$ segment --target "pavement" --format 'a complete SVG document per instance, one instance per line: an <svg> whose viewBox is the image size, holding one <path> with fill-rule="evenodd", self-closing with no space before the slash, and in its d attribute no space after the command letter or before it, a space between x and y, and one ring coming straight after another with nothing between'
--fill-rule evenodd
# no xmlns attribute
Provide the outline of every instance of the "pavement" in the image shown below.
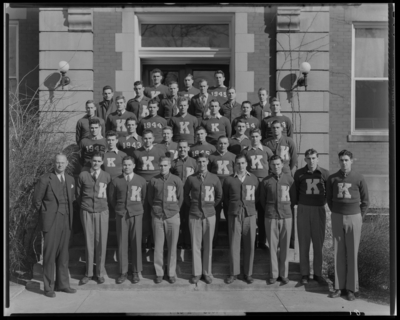
<svg viewBox="0 0 400 320"><path fill-rule="evenodd" d="M44 297L42 285L30 282L25 286L10 282L10 306L3 311L6 316L21 314L80 314L99 313L103 314L112 313L154 315L244 315L249 312L256 313L318 312L322 313L341 312L345 314L361 312L367 315L389 315L390 310L388 305L382 305L358 299L351 302L342 297L334 299L328 298L329 286L320 286L316 283L303 286L296 281L291 281L286 285L275 284L271 286L267 285L263 279L256 279L255 283L249 285L239 280L229 285L223 283L223 278L215 278L212 284L208 285L201 281L197 285L189 283L187 279L179 279L173 286L165 281L158 285L154 284L151 279L143 278L139 284L133 285L129 280L122 285L126 287L116 290L98 285L98 289L90 289L94 286L83 289L70 283L78 291L74 294L57 292L55 298Z"/></svg>

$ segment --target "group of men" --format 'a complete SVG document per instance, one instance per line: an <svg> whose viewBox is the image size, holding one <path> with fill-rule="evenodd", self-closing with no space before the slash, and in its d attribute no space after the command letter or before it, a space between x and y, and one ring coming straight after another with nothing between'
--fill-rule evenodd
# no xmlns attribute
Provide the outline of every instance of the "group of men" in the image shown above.
<svg viewBox="0 0 400 320"><path fill-rule="evenodd" d="M368 207L368 190L361 174L351 172L352 154L345 150L339 153L340 171L330 176L328 171L318 166L318 152L312 148L305 152L306 167L297 170L297 154L290 119L281 114L279 99L273 98L269 109L267 89L260 88L258 92L260 101L255 104L245 100L241 105L235 101L235 89L223 87L224 75L222 71L215 72L216 86L209 89L206 80L199 80L199 90L193 87L193 75L185 76L185 90L179 91L177 82L171 81L167 87L161 84L162 72L156 68L152 73L153 86L145 88L140 80L133 83L136 97L126 102L123 96L113 97L113 90L109 85L103 88L103 101L96 106L92 100L86 102L86 115L77 122L76 140L81 150L81 170L75 190L73 179L64 172L68 162L64 155L57 154L54 173L43 176L35 188L34 207L42 212L44 240L44 270L45 296L55 297L54 289L72 293L68 280L68 251L65 242L69 235L72 223L72 203L75 194L80 208L80 215L86 239L86 272L81 285L93 279L102 284L106 273L104 268L109 218L115 216L118 242L119 284L124 282L128 275L128 246L132 252L132 283L138 283L142 265L142 251L145 247L154 249L155 282L160 284L165 279L171 283L176 281L177 248L192 249L192 282L196 283L202 278L208 284L212 283L212 249L218 245L218 228L222 209L227 220L230 249L230 274L225 280L229 285L240 276L240 253L242 236L244 256L243 280L250 284L254 281L252 277L255 246L266 249L268 243L270 262L270 284L280 281L284 284L288 283L288 252L293 226L293 207L298 204L298 226L302 283L309 282L309 247L312 240L314 251L314 279L323 284L322 269L322 247L325 235L326 203L331 208L335 249L335 291L331 296L340 296L346 288L349 300L354 299L354 292L358 291L357 255L362 219ZM168 260L163 262L164 242L167 238ZM54 283L54 263L56 263L56 283ZM96 275L92 272L96 263Z"/></svg>

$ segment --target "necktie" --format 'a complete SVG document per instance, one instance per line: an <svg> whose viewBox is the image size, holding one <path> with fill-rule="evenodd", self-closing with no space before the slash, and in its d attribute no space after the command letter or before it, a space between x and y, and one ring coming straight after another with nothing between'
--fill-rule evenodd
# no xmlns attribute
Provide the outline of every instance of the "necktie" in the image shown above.
<svg viewBox="0 0 400 320"><path fill-rule="evenodd" d="M96 173L96 172L95 170L92 174L92 176L95 182L97 180Z"/></svg>
<svg viewBox="0 0 400 320"><path fill-rule="evenodd" d="M204 182L204 175L202 174L200 174L200 177L203 182Z"/></svg>
<svg viewBox="0 0 400 320"><path fill-rule="evenodd" d="M130 176L128 174L126 177L126 181L129 182L130 180Z"/></svg>
<svg viewBox="0 0 400 320"><path fill-rule="evenodd" d="M204 107L206 104L206 97L204 94L202 97L202 103Z"/></svg>
<svg viewBox="0 0 400 320"><path fill-rule="evenodd" d="M61 175L60 178L61 183L64 184L65 183L63 175Z"/></svg>

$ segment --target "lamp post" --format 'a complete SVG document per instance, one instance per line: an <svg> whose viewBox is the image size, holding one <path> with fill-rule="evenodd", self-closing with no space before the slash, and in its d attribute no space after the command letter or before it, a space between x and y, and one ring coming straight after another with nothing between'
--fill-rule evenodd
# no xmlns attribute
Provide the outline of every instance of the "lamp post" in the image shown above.
<svg viewBox="0 0 400 320"><path fill-rule="evenodd" d="M300 77L297 81L297 85L299 86L303 86L305 87L305 91L307 91L307 76L311 69L311 65L307 62L303 62L300 66L300 71L303 75L303 77Z"/></svg>
<svg viewBox="0 0 400 320"><path fill-rule="evenodd" d="M60 61L59 64L59 70L62 76L61 81L62 89L64 89L64 85L68 85L70 82L70 78L66 76L65 75L69 69L70 67L68 63L69 62L64 61Z"/></svg>

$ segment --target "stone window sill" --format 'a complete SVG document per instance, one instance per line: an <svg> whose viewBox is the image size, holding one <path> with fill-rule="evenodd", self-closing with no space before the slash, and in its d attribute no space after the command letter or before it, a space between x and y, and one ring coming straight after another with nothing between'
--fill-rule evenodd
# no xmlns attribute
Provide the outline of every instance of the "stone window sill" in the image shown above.
<svg viewBox="0 0 400 320"><path fill-rule="evenodd" d="M348 135L347 137L347 141L350 142L388 142L389 140L389 136L387 135Z"/></svg>

